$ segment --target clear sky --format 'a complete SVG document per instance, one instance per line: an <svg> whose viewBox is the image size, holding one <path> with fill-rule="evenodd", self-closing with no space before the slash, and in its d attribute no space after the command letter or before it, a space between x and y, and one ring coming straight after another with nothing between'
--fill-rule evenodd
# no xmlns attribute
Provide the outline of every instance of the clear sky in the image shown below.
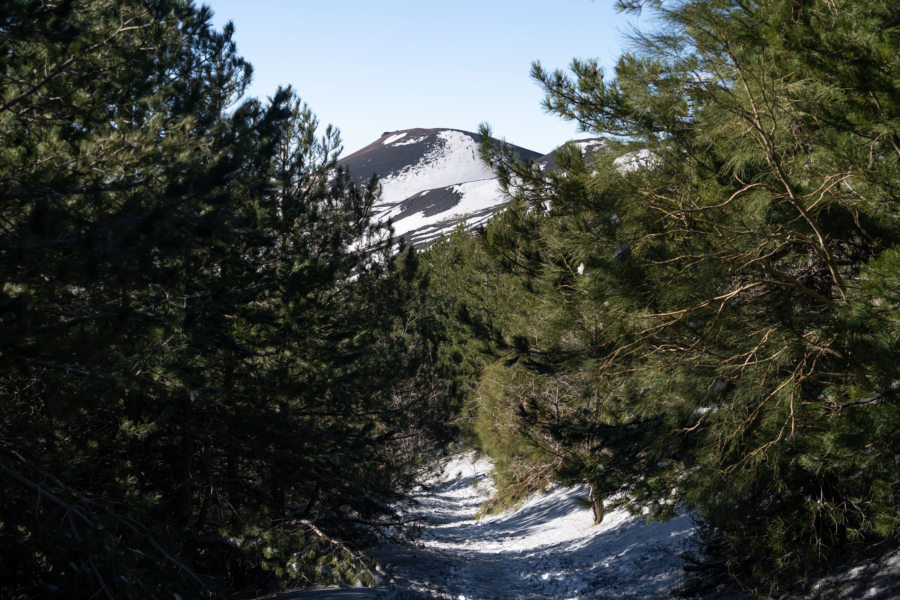
<svg viewBox="0 0 900 600"><path fill-rule="evenodd" d="M216 27L232 20L239 53L254 65L255 73L250 95L267 98L281 85L291 84L322 122L334 124L341 130L346 155L376 140L383 132L418 127L444 127L475 131L481 122L489 122L495 136L544 154L569 139L581 136L576 125L542 111L542 89L529 77L530 63L538 59L546 69L565 68L573 58L598 58L608 73L627 41L626 34L634 20L613 10L611 0L203 0L213 10Z"/></svg>

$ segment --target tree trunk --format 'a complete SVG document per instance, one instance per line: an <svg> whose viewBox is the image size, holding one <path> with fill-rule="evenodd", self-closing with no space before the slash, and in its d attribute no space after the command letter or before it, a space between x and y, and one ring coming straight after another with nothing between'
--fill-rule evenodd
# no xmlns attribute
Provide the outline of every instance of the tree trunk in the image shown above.
<svg viewBox="0 0 900 600"><path fill-rule="evenodd" d="M594 525L601 523L604 517L605 511L602 498L597 496L593 485L591 485L589 496L592 507L594 520Z"/></svg>

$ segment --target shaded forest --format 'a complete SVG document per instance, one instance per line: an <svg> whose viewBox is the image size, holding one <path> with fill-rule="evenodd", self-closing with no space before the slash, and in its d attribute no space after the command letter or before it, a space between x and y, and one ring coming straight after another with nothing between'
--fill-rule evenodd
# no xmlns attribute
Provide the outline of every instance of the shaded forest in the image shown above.
<svg viewBox="0 0 900 600"><path fill-rule="evenodd" d="M3 20L4 74L0 127L3 136L0 334L0 464L4 492L0 501L0 585L3 597L198 597L210 591L256 589L268 579L311 583L324 562L349 581L368 577L367 561L356 552L374 525L392 522L392 507L414 482L422 447L441 437L451 404L436 376L432 344L413 316L420 300L413 254L394 255L389 231L368 219L376 187L354 188L344 173L333 171L340 139L330 128L318 137L315 117L289 89L278 90L268 102L239 100L252 70L236 53L230 30L212 30L208 10L181 1L101 2L16 2L5 5Z"/></svg>
<svg viewBox="0 0 900 600"><path fill-rule="evenodd" d="M607 140L589 160L572 144L557 151L557 170L544 170L495 146L485 125L483 158L495 167L511 205L479 232L459 231L419 253L396 244L388 225L371 221L378 181L357 188L336 165L341 143L336 129L324 129L291 89L280 89L267 101L241 99L253 69L236 54L231 28L215 31L208 10L180 0L13 1L1 12L0 203L0 598L249 596L281 586L372 581L365 549L377 529L401 525L396 512L436 453L456 439L477 447L495 459L498 494L485 510L506 506L553 481L590 484L598 514L616 502L664 519L685 508L696 514L713 566L703 577L727 581L762 598L798 593L830 562L900 534L900 13L892 1L621 0L618 8L656 17L608 74L592 60L574 60L565 73L533 64L532 77L545 89L545 109Z"/></svg>

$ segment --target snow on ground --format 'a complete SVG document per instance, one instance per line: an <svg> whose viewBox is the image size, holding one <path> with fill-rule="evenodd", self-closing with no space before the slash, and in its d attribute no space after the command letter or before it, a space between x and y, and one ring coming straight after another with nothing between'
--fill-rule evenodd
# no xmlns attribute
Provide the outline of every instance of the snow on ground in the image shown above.
<svg viewBox="0 0 900 600"><path fill-rule="evenodd" d="M535 495L514 510L476 520L473 516L493 491L490 462L470 452L449 458L439 476L417 492L419 504L412 513L427 519L420 540L413 545L386 543L370 551L380 562L392 565L392 579L373 589L328 589L298 592L281 600L316 598L436 598L458 600L529 599L664 599L683 579L679 555L689 544L693 526L687 515L662 523L649 523L622 510L608 511L601 525L592 524L592 512L578 501L588 495L586 487L555 487Z"/></svg>
<svg viewBox="0 0 900 600"><path fill-rule="evenodd" d="M900 596L900 547L895 543L884 541L863 550L857 555L848 558L819 579L811 588L807 600L897 600Z"/></svg>
<svg viewBox="0 0 900 600"><path fill-rule="evenodd" d="M478 143L471 137L460 131L442 130L437 133L438 143L415 164L407 167L398 173L390 175L381 181L382 193L378 208L388 209L419 192L449 186L462 182L493 178L494 174L489 167L480 160ZM399 137L393 136L386 141ZM381 218L388 215L378 215Z"/></svg>
<svg viewBox="0 0 900 600"><path fill-rule="evenodd" d="M555 487L532 497L514 510L476 520L474 514L493 491L489 475L492 463L469 453L452 458L447 464L433 492L422 497L420 510L431 525L424 530L421 542L423 550L450 560L449 578L436 588L425 590L461 600L504 598L667 598L669 591L679 583L682 571L679 555L685 548L693 528L690 518L682 516L665 523L647 523L623 510L609 511L601 525L593 525L592 511L578 500L589 495L586 487Z"/></svg>

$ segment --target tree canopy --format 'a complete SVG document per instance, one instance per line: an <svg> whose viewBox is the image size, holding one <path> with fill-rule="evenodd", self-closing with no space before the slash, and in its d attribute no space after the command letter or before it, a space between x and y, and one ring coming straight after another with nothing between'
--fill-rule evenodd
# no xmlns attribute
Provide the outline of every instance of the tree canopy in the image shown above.
<svg viewBox="0 0 900 600"><path fill-rule="evenodd" d="M410 314L421 293L414 284L415 256L395 254L389 228L369 221L377 187L356 188L335 164L341 145L337 130L322 128L291 89L278 89L268 101L242 100L252 68L237 55L230 26L216 32L207 9L182 0L49 2L20 0L5 4L0 29L3 51L0 91L0 455L0 596L146 598L182 593L194 596L226 589L263 589L274 581L298 583L368 580L370 564L355 550L374 525L393 522L393 505L410 488L423 442L445 422L442 388L433 380L433 347Z"/></svg>
<svg viewBox="0 0 900 600"><path fill-rule="evenodd" d="M900 427L898 339L900 154L898 20L894 3L711 0L623 2L620 9L650 11L659 27L636 35L633 47L608 75L592 60L573 60L569 71L548 72L535 62L531 74L546 92L545 108L606 139L604 149L588 161L574 145L557 151L557 173L511 160L487 145L483 152L496 166L513 203L507 213L485 228L473 264L504 274L513 299L486 314L481 293L463 289L457 292L472 338L486 341L486 361L502 359L510 376L494 376L478 388L495 400L473 407L519 435L518 459L549 470L564 480L589 482L603 495L627 490L630 502L665 517L683 505L701 514L732 574L751 590L764 595L800 585L822 564L873 539L897 538ZM521 466L510 472L521 480L533 471ZM508 390L497 401L496 384Z"/></svg>
<svg viewBox="0 0 900 600"><path fill-rule="evenodd" d="M900 175L900 14L889 0L639 0L619 2L621 10L648 11L656 20L608 74L593 60L574 60L569 71L531 70L546 94L545 108L603 138L589 159L573 144L558 150L554 171L516 159L484 131L484 158L494 165L511 205L475 235L460 230L420 254L397 246L388 226L370 220L378 182L358 188L338 166L339 132L320 124L290 87L265 100L242 99L253 70L236 52L231 27L211 28L209 10L185 0L12 0L0 10L0 475L0 597L200 597L225 592L251 594L279 585L370 582L372 562L360 551L376 528L397 524L395 509L414 485L427 452L456 428L495 458L501 505L555 480L590 483L598 520L610 499L662 519L685 507L700 517L708 546L733 581L762 597L801 590L818 569L871 541L900 538Z"/></svg>

